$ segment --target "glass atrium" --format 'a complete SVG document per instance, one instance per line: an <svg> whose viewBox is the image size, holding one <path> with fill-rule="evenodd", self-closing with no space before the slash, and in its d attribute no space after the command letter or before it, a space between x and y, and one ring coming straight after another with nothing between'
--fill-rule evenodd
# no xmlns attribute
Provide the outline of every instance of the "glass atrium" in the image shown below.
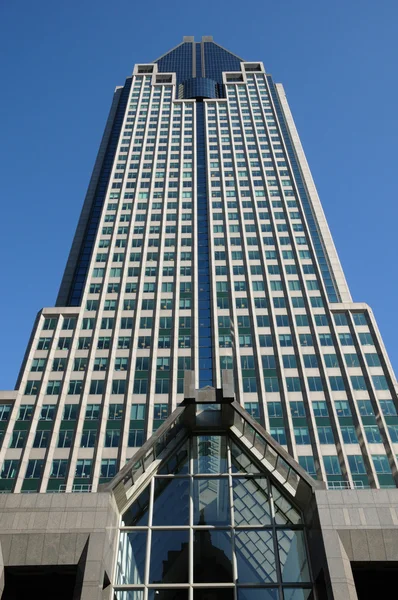
<svg viewBox="0 0 398 600"><path fill-rule="evenodd" d="M159 461L157 469L136 485L132 500L122 515L114 586L116 600L308 600L313 598L305 531L302 514L279 488L270 474L259 468L247 450L229 435L193 435L163 462Z"/></svg>

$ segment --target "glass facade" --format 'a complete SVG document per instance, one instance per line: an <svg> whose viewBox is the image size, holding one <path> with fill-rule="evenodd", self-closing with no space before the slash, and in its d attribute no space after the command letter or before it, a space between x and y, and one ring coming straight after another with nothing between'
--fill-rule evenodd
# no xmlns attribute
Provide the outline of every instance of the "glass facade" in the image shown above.
<svg viewBox="0 0 398 600"><path fill-rule="evenodd" d="M194 435L178 449L177 458L169 459L171 466L163 465L152 479L147 488L134 499L121 518L118 556L114 585L116 598L198 598L271 598L277 600L312 597L311 577L306 545L306 535L301 514L267 476L259 470L241 447L226 435Z"/></svg>

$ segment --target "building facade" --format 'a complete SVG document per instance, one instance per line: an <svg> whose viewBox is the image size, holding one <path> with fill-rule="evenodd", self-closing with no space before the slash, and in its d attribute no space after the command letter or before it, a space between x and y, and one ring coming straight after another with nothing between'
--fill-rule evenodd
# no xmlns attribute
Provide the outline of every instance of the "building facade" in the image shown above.
<svg viewBox="0 0 398 600"><path fill-rule="evenodd" d="M398 437L397 382L370 307L352 300L281 83L276 84L260 62L247 62L205 37L199 43L186 36L181 44L152 63L135 65L133 74L115 94L55 307L39 311L14 392L0 392L1 462L0 490L35 514L35 506L51 507L83 502L87 491L105 507L109 493L113 539L106 538L106 509L97 533L103 535L105 563L96 558L105 596L99 596L99 583L85 583L73 597L114 597L120 600L149 600L153 598L218 598L299 600L338 597L338 587L356 597L352 573L343 566L356 560L349 527L359 525L348 517L339 524L350 542L351 554L325 516L329 502L340 503L338 511L362 511L360 497L389 511L388 536L398 521L393 505L396 498ZM338 546L340 575L332 575L329 559L328 538L331 552ZM203 566L206 556L212 556L224 578L221 582ZM76 557L87 556L89 524ZM184 509L164 514L164 505L178 507L182 497L188 499ZM164 541L172 531L178 551ZM260 561L254 562L254 548L262 548ZM358 516L363 534L369 522ZM384 542L384 561L392 560ZM52 493L50 501L37 494ZM184 414L174 427L179 409Z"/></svg>

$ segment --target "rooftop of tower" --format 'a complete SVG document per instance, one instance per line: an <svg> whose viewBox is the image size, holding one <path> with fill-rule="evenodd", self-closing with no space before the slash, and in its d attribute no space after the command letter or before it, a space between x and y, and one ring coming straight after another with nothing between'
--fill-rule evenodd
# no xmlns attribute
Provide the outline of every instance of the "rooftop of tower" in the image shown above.
<svg viewBox="0 0 398 600"><path fill-rule="evenodd" d="M215 42L212 36L203 36L201 42L195 42L194 36L184 36L182 42L154 61L153 62L157 63L159 72L175 72L177 77L177 85L178 85L192 78L205 78L210 79L222 86L222 71L241 71L241 64L244 60Z"/></svg>

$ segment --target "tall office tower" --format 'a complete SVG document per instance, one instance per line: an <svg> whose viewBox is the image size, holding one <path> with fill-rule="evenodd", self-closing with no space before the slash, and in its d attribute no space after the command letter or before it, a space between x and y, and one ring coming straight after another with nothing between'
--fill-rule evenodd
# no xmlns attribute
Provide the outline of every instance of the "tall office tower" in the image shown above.
<svg viewBox="0 0 398 600"><path fill-rule="evenodd" d="M55 307L39 311L14 393L2 391L0 408L2 433L0 486L3 492L64 492L45 501L38 495L0 502L0 510L29 507L31 521L22 521L28 529L33 527L39 508L76 507L60 524L92 533L83 509L111 494L113 515L95 528L120 526L118 558L112 542L93 559L93 541L84 559L96 564L105 588L111 583L117 600L236 598L240 600L357 597L348 561L391 560L398 534L394 489L398 482L397 459L398 442L397 383L372 312L365 303L353 303L283 90L266 72L262 62L247 62L205 37L198 43L186 36L182 43L152 63L135 65L133 74L115 94ZM76 544L72 565L85 554ZM29 564L29 544L28 548L18 565Z"/></svg>

